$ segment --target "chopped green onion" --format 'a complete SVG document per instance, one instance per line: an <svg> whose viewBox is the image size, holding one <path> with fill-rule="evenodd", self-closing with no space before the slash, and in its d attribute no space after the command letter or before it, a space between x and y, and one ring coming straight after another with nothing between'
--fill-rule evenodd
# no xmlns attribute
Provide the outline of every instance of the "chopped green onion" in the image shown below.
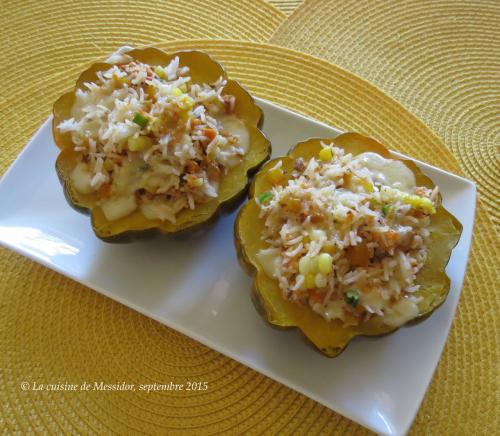
<svg viewBox="0 0 500 436"><path fill-rule="evenodd" d="M356 289L349 289L345 295L344 300L345 302L353 307L356 307L358 303L359 299L359 291Z"/></svg>
<svg viewBox="0 0 500 436"><path fill-rule="evenodd" d="M148 125L149 121L149 119L143 115L139 113L136 113L132 121L141 127L144 128Z"/></svg>
<svg viewBox="0 0 500 436"><path fill-rule="evenodd" d="M387 204L385 204L382 208L382 212L385 217L388 213L391 207L391 205Z"/></svg>
<svg viewBox="0 0 500 436"><path fill-rule="evenodd" d="M265 192L258 197L258 199L259 203L264 204L270 200L271 198L272 200L273 195L272 193L268 191L269 192Z"/></svg>

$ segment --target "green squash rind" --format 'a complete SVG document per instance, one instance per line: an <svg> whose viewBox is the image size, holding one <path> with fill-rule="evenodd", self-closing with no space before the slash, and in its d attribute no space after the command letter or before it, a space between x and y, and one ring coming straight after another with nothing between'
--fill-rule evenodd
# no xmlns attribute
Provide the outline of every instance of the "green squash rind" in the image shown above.
<svg viewBox="0 0 500 436"><path fill-rule="evenodd" d="M115 234L107 235L99 232L96 223L96 213L98 206L89 206L95 195L84 196L73 191L67 172L64 167L64 150L70 145L71 141L68 134L60 134L56 127L62 119L66 118L74 100L75 90L85 82L94 79L97 71L108 69L112 64L100 62L92 65L80 75L73 90L63 95L55 102L53 111L52 128L54 140L61 151L56 161L55 167L67 201L77 211L90 215L92 228L97 237L106 242L121 243L141 239L147 239L160 235L178 238L195 235L205 231L215 223L220 215L232 212L243 201L250 182L250 178L271 155L271 144L262 131L264 116L262 109L256 104L253 98L237 81L229 80L226 86L234 88L246 98L251 107L248 116L252 123L247 125L252 135L256 135L260 145L266 148L259 158L245 170L246 184L223 201L219 201L216 207L209 215L198 221L178 229L165 231L157 221L143 219L151 222L151 227L137 230L126 230ZM150 47L142 49L135 49L127 53L135 59L143 61L153 65L158 64L165 65L168 61L176 56L193 56L203 63L207 70L211 70L213 76L219 74L227 79L227 75L223 67L206 53L195 50L184 50L169 54L155 48ZM88 198L83 202L78 200L77 196ZM199 75L204 73L194 72ZM252 142L249 149L252 150Z"/></svg>
<svg viewBox="0 0 500 436"><path fill-rule="evenodd" d="M350 147L360 152L367 151L374 151L386 157L396 158L381 144L375 140L356 133L347 132L334 138L326 139L313 138L299 143L290 150L286 156L274 159L266 163L254 178L249 191L249 200L240 210L234 225L234 239L239 262L243 269L253 277L252 294L252 300L257 310L271 327L282 329L296 329L305 337L308 343L323 354L329 357L335 357L345 350L352 339L357 336L383 336L394 332L402 327L390 327L379 322L361 324L361 326L344 328L339 321L326 321L320 315L316 314L309 307L303 306L299 309L309 312L314 325L328 333L343 335L340 340L336 341L332 339L329 344L321 343L311 333L292 319L287 312L278 313L273 309L271 301L261 289L266 282L274 281L261 270L257 260L252 261L244 242L243 226L249 209L257 206L252 200L262 192L257 187L258 183L267 184L265 180L266 170L275 165L278 160L296 159L305 148L310 147L307 157L316 156L320 141L331 142L343 148ZM420 322L428 317L445 302L450 288L450 280L445 271L453 250L460 238L462 227L459 221L442 206L440 196L436 214L439 218L438 222L443 221L443 228L447 233L436 232L446 243L444 248L446 255L440 261L441 267L434 271L440 292L438 297L431 299L429 305L415 318L405 324L410 325ZM423 174L413 161L400 159L412 170L418 179L417 184L421 185L434 186L432 180ZM429 287L418 291L418 295L423 295L426 303L426 292L433 297L434 290ZM257 217L251 215L253 229L255 237ZM275 282L275 287L279 289Z"/></svg>

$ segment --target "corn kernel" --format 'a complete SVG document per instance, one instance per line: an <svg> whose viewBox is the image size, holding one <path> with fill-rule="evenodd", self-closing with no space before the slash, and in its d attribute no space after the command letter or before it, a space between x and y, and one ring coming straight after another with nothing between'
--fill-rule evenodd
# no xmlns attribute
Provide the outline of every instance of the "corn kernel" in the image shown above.
<svg viewBox="0 0 500 436"><path fill-rule="evenodd" d="M272 168L268 173L268 178L270 182L274 184L278 184L282 182L284 177L283 169L279 168Z"/></svg>
<svg viewBox="0 0 500 436"><path fill-rule="evenodd" d="M319 156L320 160L324 162L328 162L332 160L333 154L331 148L327 147L323 147L319 153Z"/></svg>
<svg viewBox="0 0 500 436"><path fill-rule="evenodd" d="M327 283L327 276L321 273L317 273L315 277L315 286L318 288L322 288L326 287Z"/></svg>
<svg viewBox="0 0 500 436"><path fill-rule="evenodd" d="M141 151L151 146L152 144L152 138L145 136L141 136L137 137L132 137L128 138L127 144L130 151Z"/></svg>
<svg viewBox="0 0 500 436"><path fill-rule="evenodd" d="M310 232L310 236L311 240L316 241L318 241L325 238L326 236L324 231L319 229L315 229Z"/></svg>
<svg viewBox="0 0 500 436"><path fill-rule="evenodd" d="M313 274L307 274L305 277L305 287L308 289L313 289L315 286L315 275Z"/></svg>
<svg viewBox="0 0 500 436"><path fill-rule="evenodd" d="M310 264L311 264L309 256L303 256L299 261L299 270L300 274L304 275L304 276L309 273L310 269Z"/></svg>
<svg viewBox="0 0 500 436"><path fill-rule="evenodd" d="M365 180L362 180L361 184L365 191L369 193L371 193L375 190L374 189L373 185L369 182Z"/></svg>
<svg viewBox="0 0 500 436"><path fill-rule="evenodd" d="M156 66L154 69L154 71L160 78L165 79L166 77L164 70L161 66Z"/></svg>
<svg viewBox="0 0 500 436"><path fill-rule="evenodd" d="M403 192L397 189L392 188L388 187L383 187L381 191L384 200L392 200L394 199L402 201L402 202L410 205L415 208L431 214L434 214L436 211L434 204L429 198Z"/></svg>
<svg viewBox="0 0 500 436"><path fill-rule="evenodd" d="M333 265L333 260L331 255L327 253L323 253L318 256L318 268L321 274L328 274L332 271Z"/></svg>
<svg viewBox="0 0 500 436"><path fill-rule="evenodd" d="M183 94L181 90L178 88L173 88L171 92L173 96L179 97Z"/></svg>
<svg viewBox="0 0 500 436"><path fill-rule="evenodd" d="M310 273L315 274L318 272L318 256L312 256L314 257L310 257L310 261L309 270Z"/></svg>
<svg viewBox="0 0 500 436"><path fill-rule="evenodd" d="M430 199L426 197L422 197L415 195L406 194L402 199L404 203L408 204L412 206L417 209L420 209L433 215L436 211L433 203Z"/></svg>
<svg viewBox="0 0 500 436"><path fill-rule="evenodd" d="M179 99L179 106L184 110L191 110L194 105L194 101L190 96L186 95L182 95Z"/></svg>

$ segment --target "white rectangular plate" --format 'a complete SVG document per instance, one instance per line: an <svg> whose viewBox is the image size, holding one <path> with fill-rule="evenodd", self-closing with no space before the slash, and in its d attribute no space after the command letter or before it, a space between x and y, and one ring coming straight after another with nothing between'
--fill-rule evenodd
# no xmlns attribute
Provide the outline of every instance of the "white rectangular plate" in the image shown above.
<svg viewBox="0 0 500 436"><path fill-rule="evenodd" d="M463 223L463 233L447 268L451 281L451 291L446 303L424 322L401 330L389 336L374 339L358 338L337 359L326 358L305 344L297 332L276 330L267 326L253 307L250 297L251 279L239 268L233 243L233 225L235 214L222 218L210 232L190 242L159 239L122 245L105 244L94 236L87 216L78 213L67 204L54 169L58 150L52 140L50 119L39 130L0 182L0 244L12 249L156 320L302 393L377 432L391 435L404 433L408 430L422 400L445 343L460 294L470 245L475 211L476 189L472 182L422 163L417 163L440 187L446 208ZM262 100L257 100L265 113L264 131L272 142L274 156L284 155L292 145L309 137L333 137L340 131Z"/></svg>

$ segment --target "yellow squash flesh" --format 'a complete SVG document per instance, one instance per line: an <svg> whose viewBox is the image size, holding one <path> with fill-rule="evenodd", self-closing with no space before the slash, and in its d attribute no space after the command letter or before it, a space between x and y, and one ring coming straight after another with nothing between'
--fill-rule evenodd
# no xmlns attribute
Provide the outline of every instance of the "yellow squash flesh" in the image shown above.
<svg viewBox="0 0 500 436"><path fill-rule="evenodd" d="M298 328L316 348L329 357L334 357L343 351L353 337L360 335L374 336L387 334L398 329L384 324L382 317L374 317L358 326L343 327L340 320L327 321L307 306L301 305L285 300L276 280L267 275L259 263L257 256L258 251L269 246L260 238L264 223L259 217L259 208L255 200L259 195L270 190L272 185L267 176L268 170L281 161L285 176L284 185L290 176L296 158L301 157L306 160L317 156L322 148L321 141L328 143L332 142L337 146L354 155L369 151L377 153L386 158L394 158L384 146L373 139L356 133L345 133L333 139L312 139L299 143L284 157L272 160L265 164L255 177L249 192L249 200L240 211L235 224L235 242L240 263L254 277L253 292L253 300L258 310L271 325L280 328ZM444 271L452 252L460 237L462 226L441 204L441 198L436 213L432 215L429 229L431 233L427 261L418 274L416 283L422 287L414 295L424 297L419 304L419 315L415 319L421 319L429 315L445 301L450 288L450 280ZM401 160L415 174L417 186L435 187L433 183L411 160Z"/></svg>
<svg viewBox="0 0 500 436"><path fill-rule="evenodd" d="M125 242L137 237L150 236L158 233L165 234L182 234L204 229L222 212L229 211L239 204L245 195L249 182L249 175L257 170L270 156L271 146L269 141L260 130L263 120L263 114L249 93L234 80L228 80L222 94L234 95L236 99L235 115L244 122L250 137L250 147L241 164L229 170L220 183L218 197L202 204L198 204L194 210L183 210L178 214L176 224L147 219L139 210L117 221L108 221L98 205L98 194L82 194L72 186L70 175L77 163L78 154L74 149L70 133L61 134L57 128L60 122L71 117L71 111L75 98L76 89L83 88L83 83L95 81L97 72L109 69L113 65L106 63L95 63L79 76L74 90L62 96L54 103L52 129L55 142L61 150L56 162L56 169L67 199L71 206L82 212L89 212L92 220L92 228L98 237L108 242ZM180 66L188 66L193 83L213 83L220 77L228 78L226 73L220 64L213 60L208 54L198 51L182 51L170 54L155 48L133 49L127 55L138 61L154 66L166 66L175 56L179 56Z"/></svg>

